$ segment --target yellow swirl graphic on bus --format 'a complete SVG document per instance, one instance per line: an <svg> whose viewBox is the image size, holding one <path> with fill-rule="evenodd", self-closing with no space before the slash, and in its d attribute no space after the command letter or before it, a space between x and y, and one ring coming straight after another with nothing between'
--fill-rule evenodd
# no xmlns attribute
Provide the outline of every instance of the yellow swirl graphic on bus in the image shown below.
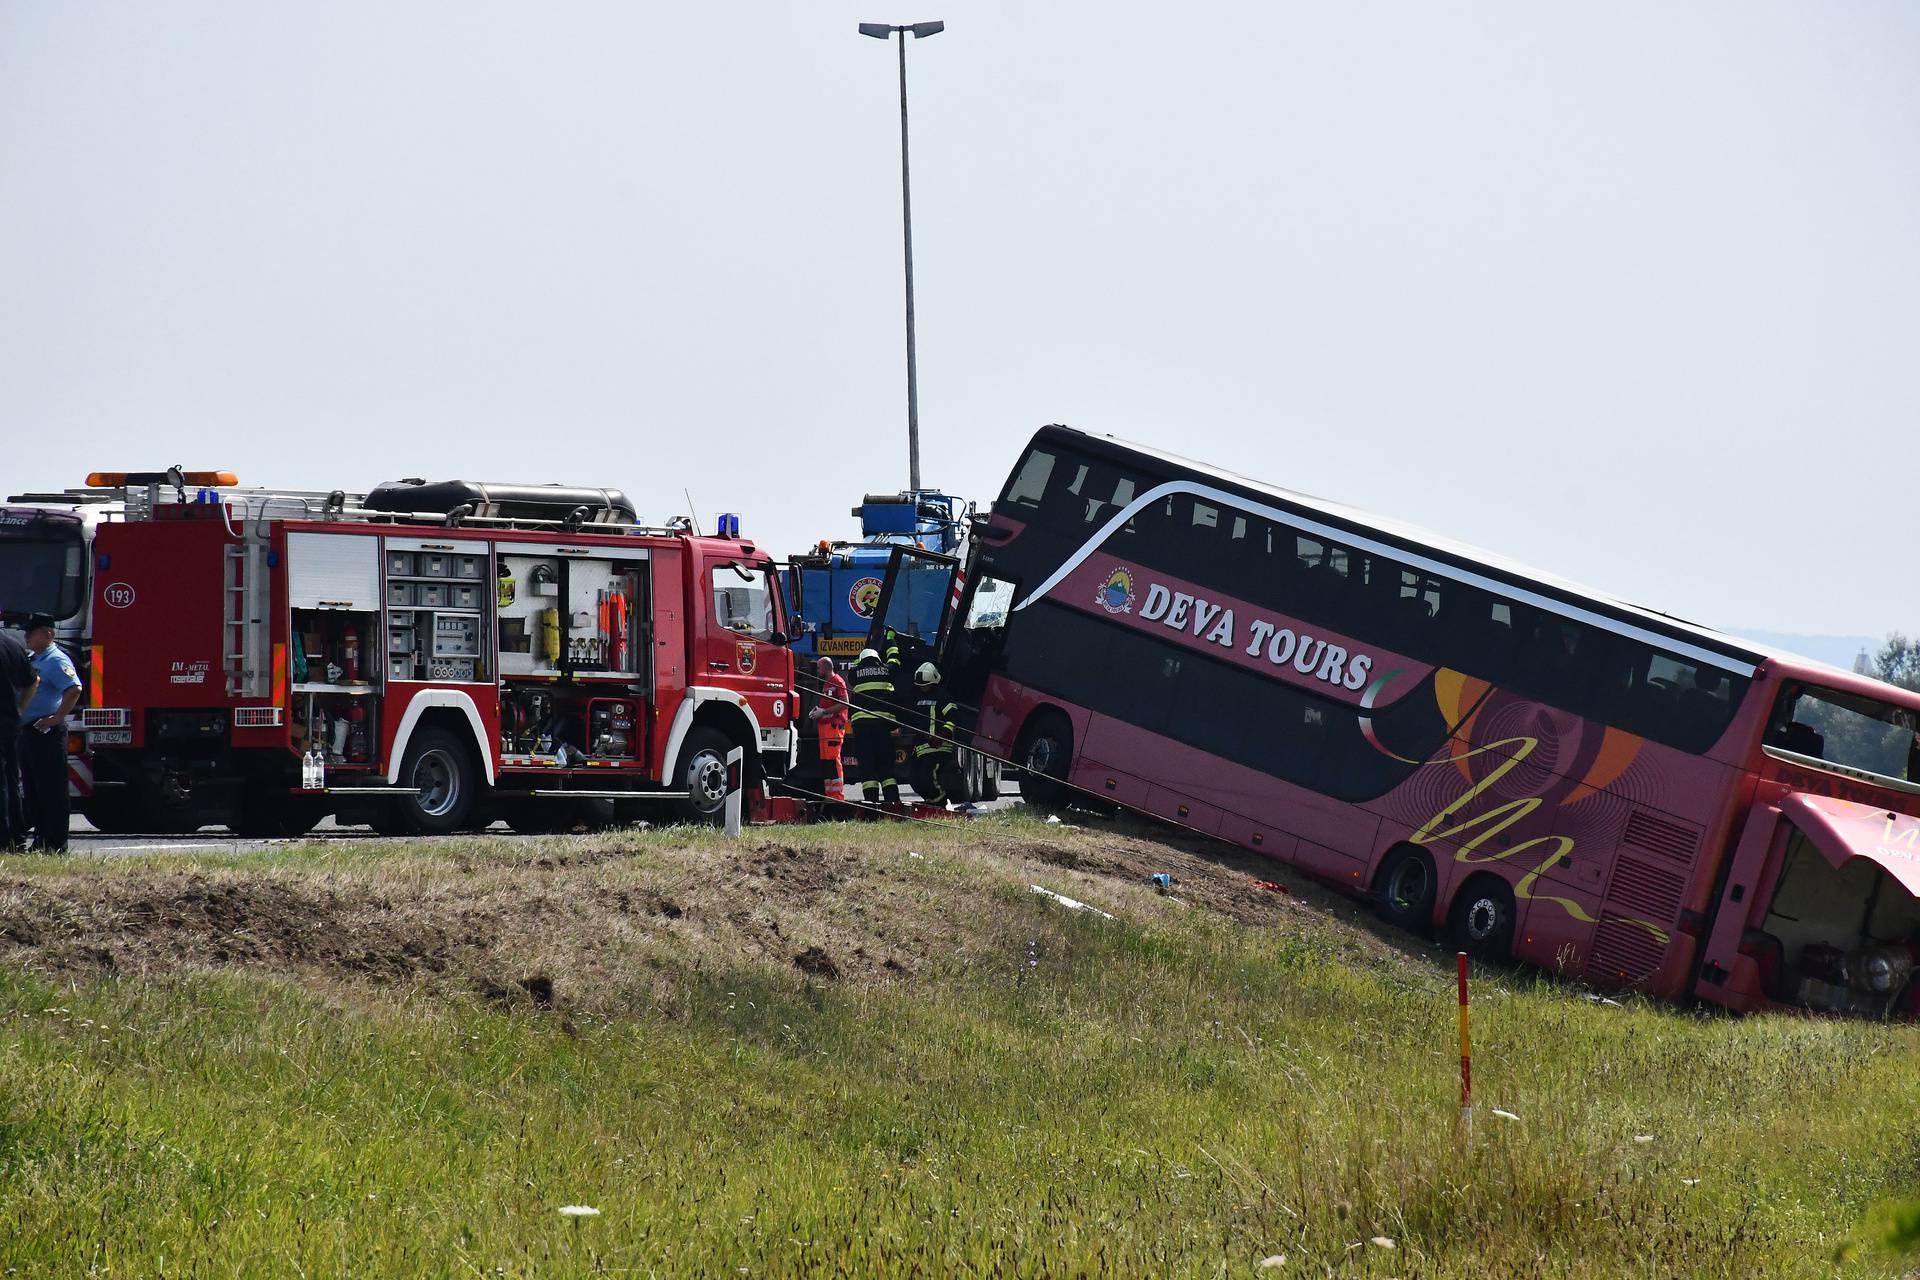
<svg viewBox="0 0 1920 1280"><path fill-rule="evenodd" d="M1516 798L1473 817L1454 821L1463 810L1526 760L1539 747L1539 738L1518 736L1483 744L1433 762L1458 764L1465 773L1467 759L1496 752L1505 757L1484 778L1472 783L1464 793L1427 820L1409 839L1417 845L1472 834L1455 849L1455 861L1465 864L1485 864L1505 861L1544 846L1547 854L1516 882L1512 888L1517 899L1554 903L1580 922L1598 924L1577 900L1535 890L1543 874L1569 857L1576 843L1571 836L1555 835L1533 837L1497 852L1479 853L1480 845L1530 816L1546 802L1538 796ZM1624 916L1613 917L1646 929L1664 946L1671 935L1650 921Z"/></svg>

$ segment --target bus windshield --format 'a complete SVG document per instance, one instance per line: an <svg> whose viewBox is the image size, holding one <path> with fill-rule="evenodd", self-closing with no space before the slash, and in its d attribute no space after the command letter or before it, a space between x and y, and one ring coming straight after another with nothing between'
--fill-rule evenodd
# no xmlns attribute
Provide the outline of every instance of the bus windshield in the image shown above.
<svg viewBox="0 0 1920 1280"><path fill-rule="evenodd" d="M73 616L81 610L84 580L82 540L77 532L52 534L38 531L26 537L0 536L0 615L18 621L32 614L43 613L62 620Z"/></svg>
<svg viewBox="0 0 1920 1280"><path fill-rule="evenodd" d="M1800 684L1789 684L1782 690L1769 725L1767 744L1788 751L1896 781L1920 783L1920 715L1914 710L1847 693Z"/></svg>

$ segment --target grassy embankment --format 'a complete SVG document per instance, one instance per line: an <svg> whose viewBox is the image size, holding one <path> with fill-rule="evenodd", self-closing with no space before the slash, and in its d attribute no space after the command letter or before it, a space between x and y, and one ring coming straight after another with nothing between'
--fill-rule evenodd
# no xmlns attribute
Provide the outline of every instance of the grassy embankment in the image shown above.
<svg viewBox="0 0 1920 1280"><path fill-rule="evenodd" d="M1400 944L1311 888L1275 895L1182 849L1014 818L957 830L818 827L726 843L684 833L424 846L326 844L243 858L102 863L0 861L0 1272L37 1275L1253 1274L1286 1276L1823 1275L1878 1204L1920 1182L1920 1032L1861 1024L1710 1017L1631 1001L1617 1008L1534 978L1485 973L1477 982L1475 1131L1458 1137L1452 978L1439 953ZM1067 910L1028 891L1035 881L1113 910L1115 922ZM1866 1251L1838 1271L1889 1275L1898 1264ZM1139 882L1162 867L1181 877L1172 902Z"/></svg>

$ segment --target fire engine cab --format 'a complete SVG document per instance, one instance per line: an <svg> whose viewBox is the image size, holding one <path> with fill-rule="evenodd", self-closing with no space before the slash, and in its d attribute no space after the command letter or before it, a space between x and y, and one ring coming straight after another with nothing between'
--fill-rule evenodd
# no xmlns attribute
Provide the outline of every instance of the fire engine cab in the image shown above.
<svg viewBox="0 0 1920 1280"><path fill-rule="evenodd" d="M94 537L92 675L84 722L101 816L118 829L185 830L219 822L247 835L298 835L328 815L395 833L432 834L483 826L500 817L519 830L563 830L590 816L718 821L725 806L728 752L742 747L750 796L792 765L797 710L786 623L770 557L730 528L701 537L684 521L645 528L619 490L408 480L353 494L151 485L126 491L122 519L101 524Z"/></svg>

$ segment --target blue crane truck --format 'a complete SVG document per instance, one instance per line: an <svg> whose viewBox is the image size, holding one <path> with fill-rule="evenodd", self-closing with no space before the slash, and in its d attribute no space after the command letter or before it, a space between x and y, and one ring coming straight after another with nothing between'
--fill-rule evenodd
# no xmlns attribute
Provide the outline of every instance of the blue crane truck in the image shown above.
<svg viewBox="0 0 1920 1280"><path fill-rule="evenodd" d="M800 624L792 643L803 673L811 672L812 658L827 656L843 669L851 667L867 643L876 613L882 610L897 639L901 660L901 702L909 709L913 704L912 673L931 653L928 645L938 634L951 590L951 566L959 560L972 505L933 489L888 494L867 494L851 514L861 522L861 542L821 541L810 551L790 557L781 579L789 615ZM998 796L999 765L964 749L955 763L961 786L947 789L959 801L989 800ZM817 768L817 745L811 722L802 717L801 769ZM911 780L912 745L905 734L895 733L896 775ZM852 755L850 740L844 758L849 784L871 775ZM893 591L905 598L887 601L881 596L894 560L903 561ZM814 705L810 692L803 700L803 711ZM925 779L917 780L914 789L926 794Z"/></svg>

